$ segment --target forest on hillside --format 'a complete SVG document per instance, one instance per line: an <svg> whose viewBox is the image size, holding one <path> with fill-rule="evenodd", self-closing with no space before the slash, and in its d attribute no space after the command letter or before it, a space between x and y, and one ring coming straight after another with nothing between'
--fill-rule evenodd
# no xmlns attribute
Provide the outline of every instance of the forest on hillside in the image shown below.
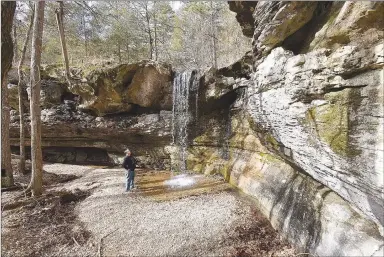
<svg viewBox="0 0 384 257"><path fill-rule="evenodd" d="M103 62L122 63L130 63L145 59L149 59L171 63L173 67L180 70L197 68L218 67L223 67L232 63L243 56L251 47L251 40L243 35L234 13L229 10L228 3L211 1L199 2L189 1L185 2L171 1L114 1L110 2L98 1L71 1L63 3L63 13L64 31L68 51L69 65L79 67L90 64L99 64ZM58 2L47 2L45 11L42 56L42 64L49 64L62 63L62 53L56 18L59 6ZM16 12L14 17L13 36L15 43L14 63L18 62L23 46L30 22L33 8L29 2L17 2ZM25 66L29 64L30 56L30 48L27 49Z"/></svg>

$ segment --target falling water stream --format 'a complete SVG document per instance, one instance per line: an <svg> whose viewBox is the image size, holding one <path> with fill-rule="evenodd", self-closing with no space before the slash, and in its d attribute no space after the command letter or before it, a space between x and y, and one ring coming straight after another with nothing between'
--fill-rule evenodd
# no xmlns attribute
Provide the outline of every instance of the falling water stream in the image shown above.
<svg viewBox="0 0 384 257"><path fill-rule="evenodd" d="M190 85L192 72L187 71L182 73L178 74L174 80L173 87L173 108L172 131L172 142L174 146L176 146L179 153L179 157L177 165L179 170L182 172L186 172L187 145L188 147L188 126L190 119L189 103L189 99Z"/></svg>
<svg viewBox="0 0 384 257"><path fill-rule="evenodd" d="M175 159L171 166L172 174L174 170L184 173L173 177L170 180L165 182L166 185L180 187L194 185L194 178L185 174L187 170L186 162L187 158L188 138L188 126L193 118L191 114L189 103L191 91L197 92L198 89L198 81L194 79L194 72L190 71L186 71L176 75L173 84L172 131L172 144L176 149ZM196 94L196 109L197 107L197 93ZM197 116L197 109L196 114Z"/></svg>

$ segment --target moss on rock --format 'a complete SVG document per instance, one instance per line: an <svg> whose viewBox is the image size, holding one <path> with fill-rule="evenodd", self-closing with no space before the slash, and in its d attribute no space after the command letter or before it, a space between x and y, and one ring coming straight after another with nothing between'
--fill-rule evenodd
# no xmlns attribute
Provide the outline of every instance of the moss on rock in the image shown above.
<svg viewBox="0 0 384 257"><path fill-rule="evenodd" d="M277 140L270 134L269 133L265 135L266 142L267 142L276 150L280 149L279 148L279 144Z"/></svg>
<svg viewBox="0 0 384 257"><path fill-rule="evenodd" d="M307 120L309 120L308 124L313 125L317 136L324 142L328 144L335 153L345 157L352 157L357 155L361 152L357 150L349 143L349 135L352 125L349 119L349 110L354 105L358 104L357 99L351 98L354 89L346 89L339 92L332 92L325 95L325 99L328 100L328 104L308 109L306 116Z"/></svg>
<svg viewBox="0 0 384 257"><path fill-rule="evenodd" d="M262 160L267 161L267 162L272 164L273 163L281 163L282 161L274 156L274 155L264 152L259 152L258 155L260 155L262 159Z"/></svg>
<svg viewBox="0 0 384 257"><path fill-rule="evenodd" d="M321 29L317 33L310 45L310 50L318 49L322 48L337 49L341 46L346 44L367 47L383 41L383 23L384 21L382 13L384 12L384 3L376 2L334 2L327 18L327 21Z"/></svg>

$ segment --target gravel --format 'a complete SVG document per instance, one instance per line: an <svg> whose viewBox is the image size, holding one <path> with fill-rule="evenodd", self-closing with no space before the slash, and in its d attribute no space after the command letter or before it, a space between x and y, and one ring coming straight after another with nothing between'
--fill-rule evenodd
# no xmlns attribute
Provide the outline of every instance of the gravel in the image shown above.
<svg viewBox="0 0 384 257"><path fill-rule="evenodd" d="M75 217L80 221L79 225L89 232L91 236L88 241L77 246L76 250L70 245L57 246L55 251L45 252L46 256L66 255L71 256L74 250L81 256L294 256L294 251L289 245L280 239L278 234L273 230L269 223L254 207L251 203L234 191L226 191L227 187L222 187L223 179L212 177L206 178L200 175L177 176L169 178L164 172L138 172L136 178L136 184L139 188L128 193L124 191L125 173L122 169L116 169L86 166L55 164L46 164L43 168L47 171L58 175L73 174L82 177L65 183L60 183L48 190L67 190L74 191L78 189L89 192L90 196L84 200L77 203L74 212ZM177 197L155 197L159 194L177 195Z"/></svg>
<svg viewBox="0 0 384 257"><path fill-rule="evenodd" d="M47 163L49 164L44 164L44 165L43 169L48 172L51 172L59 175L62 174L70 174L80 176L82 176L88 174L84 172L88 172L96 168L94 167L96 166L92 166L72 165L68 164L52 163Z"/></svg>
<svg viewBox="0 0 384 257"><path fill-rule="evenodd" d="M232 225L241 215L238 211L239 202L234 195L228 192L195 196L173 201L156 202L137 193L125 193L122 186L123 176L119 170L109 170L107 179L102 182L103 186L97 189L92 196L88 198L78 206L79 216L89 230L100 239L103 238L102 247L103 256L168 256L173 255L202 256L217 255L220 250L220 242ZM91 172L97 176L102 170L96 170ZM247 210L242 210L244 215Z"/></svg>

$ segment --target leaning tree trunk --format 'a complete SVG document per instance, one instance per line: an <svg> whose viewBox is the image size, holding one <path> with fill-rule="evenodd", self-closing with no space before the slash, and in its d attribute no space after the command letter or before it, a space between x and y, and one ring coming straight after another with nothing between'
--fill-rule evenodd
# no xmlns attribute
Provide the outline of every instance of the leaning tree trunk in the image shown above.
<svg viewBox="0 0 384 257"><path fill-rule="evenodd" d="M147 4L145 5L145 9L146 15L145 13L148 29L147 27L147 31L149 38L149 59L152 60L153 58L153 41L151 32L150 23L149 11L148 10Z"/></svg>
<svg viewBox="0 0 384 257"><path fill-rule="evenodd" d="M30 36L32 31L34 18L34 11L32 8L32 11L30 23L27 33L25 41L23 46L21 55L20 60L18 66L18 92L19 104L20 126L20 153L19 172L24 173L25 173L25 127L24 118L23 120L25 110L24 103L24 89L25 83L23 74L22 69L23 64L24 64L27 47L30 40Z"/></svg>
<svg viewBox="0 0 384 257"><path fill-rule="evenodd" d="M157 32L157 22L156 13L154 13L154 41L155 55L155 59L157 62L158 58L158 46L157 41L158 43ZM156 2L154 2L154 8L156 11L155 6Z"/></svg>
<svg viewBox="0 0 384 257"><path fill-rule="evenodd" d="M129 52L129 46L127 42L126 46L127 60L128 64L130 62L130 58L129 60L130 57Z"/></svg>
<svg viewBox="0 0 384 257"><path fill-rule="evenodd" d="M122 62L121 47L120 40L117 45L118 49L118 54L119 64L123 63Z"/></svg>
<svg viewBox="0 0 384 257"><path fill-rule="evenodd" d="M215 19L214 15L215 11L213 5L213 1L211 0L210 4L211 10L211 32L212 44L213 52L212 50L213 56L213 62L214 68L217 68L217 50L216 41L215 24Z"/></svg>
<svg viewBox="0 0 384 257"><path fill-rule="evenodd" d="M65 37L64 28L63 15L64 17L64 10L63 12L64 6L63 1L59 1L60 8L57 10L56 11L56 18L61 41L62 51L63 61L65 66L65 70L67 82L68 83L70 87L71 85L70 77L69 62L67 50Z"/></svg>
<svg viewBox="0 0 384 257"><path fill-rule="evenodd" d="M14 19L13 30L14 48L13 46L14 50L14 57L13 59L15 63L19 57L18 56L18 51L17 34L17 20L15 15Z"/></svg>
<svg viewBox="0 0 384 257"><path fill-rule="evenodd" d="M37 196L42 194L42 160L41 137L41 121L40 98L40 89L41 85L40 78L40 65L41 61L42 39L43 31L44 13L45 1L41 1L39 2L35 2L35 15L34 19L32 43L31 56L31 75L30 79L31 93L30 103L31 121L31 146L32 174L30 183L28 189L31 189L33 195Z"/></svg>
<svg viewBox="0 0 384 257"><path fill-rule="evenodd" d="M84 41L85 53L85 57L89 56L88 55L88 50L87 35L86 29L85 18L85 14L83 10L82 21L82 22L84 33Z"/></svg>
<svg viewBox="0 0 384 257"><path fill-rule="evenodd" d="M14 51L13 50L13 45L11 33L12 31L12 25L16 6L16 2L6 1L8 2L1 2L1 72L1 99L2 103L1 128L1 164L2 176L5 170L6 179L3 183L3 177L1 185L6 186L10 186L14 184L13 178L13 174L11 162L11 155L9 131L10 115L10 110L8 100L7 74L10 68L11 68Z"/></svg>

